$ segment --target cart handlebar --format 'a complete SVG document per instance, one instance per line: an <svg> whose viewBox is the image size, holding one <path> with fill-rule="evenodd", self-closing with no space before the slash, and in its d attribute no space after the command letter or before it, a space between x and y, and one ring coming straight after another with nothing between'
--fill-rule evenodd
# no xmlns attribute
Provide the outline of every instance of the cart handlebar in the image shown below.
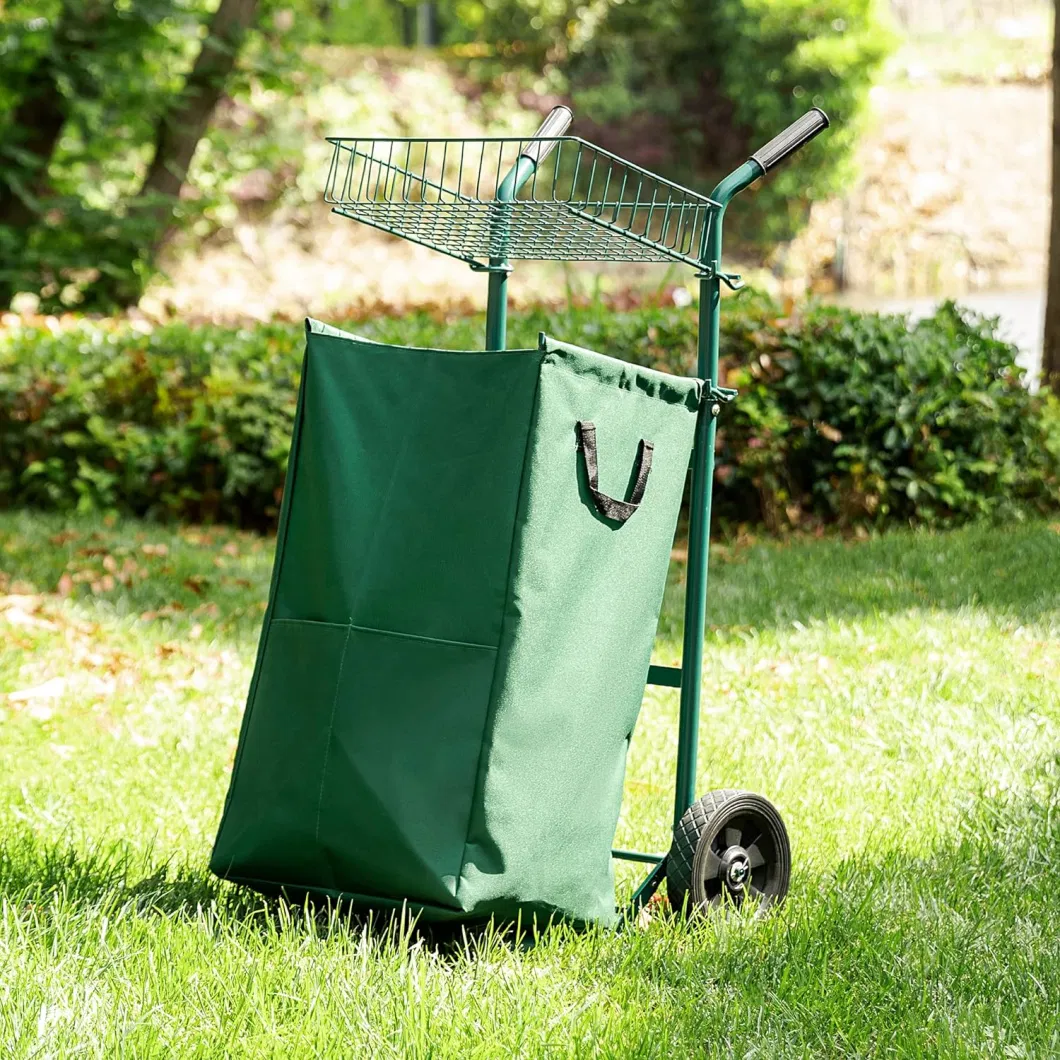
<svg viewBox="0 0 1060 1060"><path fill-rule="evenodd" d="M553 108L534 134L533 140L525 145L520 155L539 165L555 147L555 138L563 136L573 120L572 111L568 107L561 105Z"/></svg>
<svg viewBox="0 0 1060 1060"><path fill-rule="evenodd" d="M829 118L820 108L814 107L794 122L786 129L749 157L762 167L763 174L792 155L829 126Z"/></svg>

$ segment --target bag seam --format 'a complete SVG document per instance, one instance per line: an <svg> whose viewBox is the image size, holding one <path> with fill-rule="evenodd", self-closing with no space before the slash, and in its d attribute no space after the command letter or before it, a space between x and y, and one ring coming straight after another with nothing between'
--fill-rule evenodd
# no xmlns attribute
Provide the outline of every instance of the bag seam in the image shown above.
<svg viewBox="0 0 1060 1060"><path fill-rule="evenodd" d="M589 380L606 389L656 403L661 402L676 406L684 406L691 414L697 414L702 405L705 390L704 381L694 377L672 377L679 380L693 379L699 386L680 396L680 400L670 401L657 394L650 394L638 389L630 389L605 380L593 377L591 373L580 372L568 367L559 360L551 359L546 363L553 369L582 380ZM688 406L688 397L693 397L696 403L692 406ZM633 367L630 362L622 362Z"/></svg>
<svg viewBox="0 0 1060 1060"><path fill-rule="evenodd" d="M272 625L283 624L318 626L329 628L343 629L382 636L419 641L456 647L461 647L494 652L499 649L496 645L447 639L361 625L351 622L341 623L322 620L287 617L273 619Z"/></svg>
<svg viewBox="0 0 1060 1060"><path fill-rule="evenodd" d="M530 354L537 354L541 352L537 347L499 350L467 349L445 349L433 347L399 346L342 330L312 318L306 318L313 323L320 324L328 330L311 332L319 337L343 340L359 346L395 350L403 352L426 353L461 356L474 355L494 356L500 354L515 356Z"/></svg>
<svg viewBox="0 0 1060 1060"><path fill-rule="evenodd" d="M334 725L345 660L352 632L352 623L347 628L347 632L339 662L332 707L329 719L320 786L314 835L315 841L319 843L323 801L330 758L330 751L333 737Z"/></svg>

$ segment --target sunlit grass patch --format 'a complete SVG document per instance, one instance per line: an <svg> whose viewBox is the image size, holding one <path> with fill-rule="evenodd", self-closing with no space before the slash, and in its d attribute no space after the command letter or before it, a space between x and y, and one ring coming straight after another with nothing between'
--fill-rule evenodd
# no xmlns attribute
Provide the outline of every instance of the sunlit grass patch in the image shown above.
<svg viewBox="0 0 1060 1060"><path fill-rule="evenodd" d="M1055 1055L1060 1047L1060 779L1060 534L1046 523L938 534L894 534L860 544L838 540L732 544L714 562L700 748L699 789L743 785L776 800L792 833L795 871L790 899L780 914L757 921L732 916L684 924L662 914L624 932L552 930L528 947L495 932L438 940L403 926L284 906L216 881L204 868L225 793L269 579L273 542L250 534L23 515L0 515L0 1050L6 1056L558 1056ZM676 693L650 689L635 737L617 843L643 849L666 848L676 739ZM668 590L656 656L670 663L679 657L681 566ZM622 868L619 888L627 895L637 872Z"/></svg>

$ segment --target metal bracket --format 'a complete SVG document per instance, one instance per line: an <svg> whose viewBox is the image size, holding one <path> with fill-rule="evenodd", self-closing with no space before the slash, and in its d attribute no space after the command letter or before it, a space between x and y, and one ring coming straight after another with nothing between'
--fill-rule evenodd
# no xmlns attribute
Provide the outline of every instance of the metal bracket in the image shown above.
<svg viewBox="0 0 1060 1060"><path fill-rule="evenodd" d="M716 261L704 263L702 270L696 274L698 278L705 279L716 278L723 282L733 291L739 291L747 286L740 274L730 273L722 270L720 262Z"/></svg>
<svg viewBox="0 0 1060 1060"><path fill-rule="evenodd" d="M652 871L636 890L627 909L626 922L634 921L641 910L654 895L663 881L666 877L667 863L668 857L664 857L653 869Z"/></svg>
<svg viewBox="0 0 1060 1060"><path fill-rule="evenodd" d="M707 394L707 399L710 403L709 408L710 415L714 418L719 417L723 405L732 401L738 396L738 391L732 388L718 387L708 382L709 388Z"/></svg>
<svg viewBox="0 0 1060 1060"><path fill-rule="evenodd" d="M652 664L649 668L646 684L655 686L680 688L682 672L679 667L671 667Z"/></svg>
<svg viewBox="0 0 1060 1060"><path fill-rule="evenodd" d="M471 270L475 272L487 273L508 274L513 271L513 267L510 263L506 262L501 265L484 264L474 260L469 260L468 264Z"/></svg>

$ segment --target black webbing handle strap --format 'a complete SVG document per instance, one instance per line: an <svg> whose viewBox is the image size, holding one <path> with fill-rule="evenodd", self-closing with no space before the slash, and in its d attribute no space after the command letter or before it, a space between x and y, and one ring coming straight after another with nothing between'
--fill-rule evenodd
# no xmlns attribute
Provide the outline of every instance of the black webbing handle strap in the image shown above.
<svg viewBox="0 0 1060 1060"><path fill-rule="evenodd" d="M595 425L591 422L580 420L577 424L580 448L584 460L589 490L597 511L607 519L621 523L627 521L639 506L643 498L652 463L653 444L643 439L639 442L636 476L628 501L617 500L601 492L599 488L597 443Z"/></svg>

